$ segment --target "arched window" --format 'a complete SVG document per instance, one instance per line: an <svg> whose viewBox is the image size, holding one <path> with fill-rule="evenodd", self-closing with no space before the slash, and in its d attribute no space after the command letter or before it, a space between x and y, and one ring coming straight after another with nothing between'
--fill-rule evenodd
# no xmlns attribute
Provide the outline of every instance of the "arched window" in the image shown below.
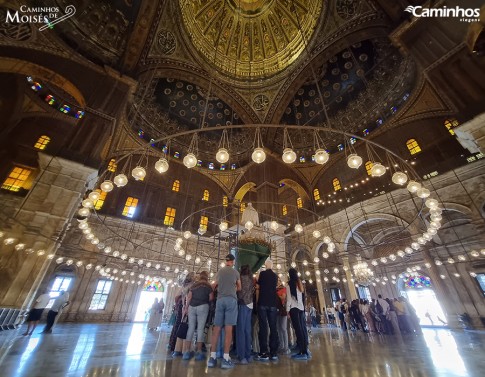
<svg viewBox="0 0 485 377"><path fill-rule="evenodd" d="M339 191L341 190L341 186L340 182L338 178L334 178L333 181L333 185L334 191Z"/></svg>
<svg viewBox="0 0 485 377"><path fill-rule="evenodd" d="M107 169L107 170L111 172L115 172L117 168L117 165L115 159L111 159L108 164Z"/></svg>
<svg viewBox="0 0 485 377"><path fill-rule="evenodd" d="M207 189L205 190L204 191L202 200L205 201L209 201L209 195L210 195L208 190Z"/></svg>
<svg viewBox="0 0 485 377"><path fill-rule="evenodd" d="M94 191L96 191L99 192L100 196L98 200L94 202L94 206L95 210L100 210L104 204L107 194L107 192L98 189Z"/></svg>
<svg viewBox="0 0 485 377"><path fill-rule="evenodd" d="M371 161L367 161L365 165L366 171L369 176L371 176L371 170L373 166L373 163Z"/></svg>
<svg viewBox="0 0 485 377"><path fill-rule="evenodd" d="M227 196L223 196L223 205L224 207L228 207L228 198Z"/></svg>
<svg viewBox="0 0 485 377"><path fill-rule="evenodd" d="M172 191L177 192L179 192L180 188L180 182L179 180L175 180L173 183L172 187Z"/></svg>
<svg viewBox="0 0 485 377"><path fill-rule="evenodd" d="M202 230L207 231L208 223L208 217L206 216L201 216L199 227Z"/></svg>
<svg viewBox="0 0 485 377"><path fill-rule="evenodd" d="M447 129L451 135L455 135L455 133L452 129L460 125L457 119L453 118L452 119L448 119L444 121L444 124Z"/></svg>
<svg viewBox="0 0 485 377"><path fill-rule="evenodd" d="M242 202L240 204L240 211L241 213L244 212L244 211L246 207L246 203Z"/></svg>
<svg viewBox="0 0 485 377"><path fill-rule="evenodd" d="M27 185L27 181L29 177L32 172L32 170L24 168L18 166L14 166L14 167L11 171L8 176L5 180L2 185L2 189L8 190L10 191L17 192L21 189L28 189Z"/></svg>
<svg viewBox="0 0 485 377"><path fill-rule="evenodd" d="M125 206L123 210L122 215L127 217L131 218L134 216L138 202L138 199L133 197L128 197L126 201Z"/></svg>
<svg viewBox="0 0 485 377"><path fill-rule="evenodd" d="M39 150L44 150L51 139L47 136L45 135L41 135L33 147Z"/></svg>
<svg viewBox="0 0 485 377"><path fill-rule="evenodd" d="M301 208L303 207L303 203L301 197L298 197L296 203L297 204L297 208Z"/></svg>
<svg viewBox="0 0 485 377"><path fill-rule="evenodd" d="M169 226L173 226L174 224L175 217L176 213L176 209L175 208L167 207L165 216L164 221L164 225Z"/></svg>
<svg viewBox="0 0 485 377"><path fill-rule="evenodd" d="M319 200L321 199L319 191L319 189L315 188L313 191L314 200L318 201Z"/></svg>
<svg viewBox="0 0 485 377"><path fill-rule="evenodd" d="M409 139L408 141L407 139L406 145L411 155L417 154L417 153L421 152L421 149L418 143L415 139Z"/></svg>
<svg viewBox="0 0 485 377"><path fill-rule="evenodd" d="M282 212L283 216L286 216L287 214L287 205L283 205L282 208Z"/></svg>

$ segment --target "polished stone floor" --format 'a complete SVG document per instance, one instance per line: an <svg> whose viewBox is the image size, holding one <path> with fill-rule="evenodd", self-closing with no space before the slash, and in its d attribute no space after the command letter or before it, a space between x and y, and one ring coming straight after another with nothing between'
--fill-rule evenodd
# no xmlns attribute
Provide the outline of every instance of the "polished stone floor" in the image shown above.
<svg viewBox="0 0 485 377"><path fill-rule="evenodd" d="M478 332L453 332L442 329L438 330L424 329L423 336L371 336L360 333L346 333L334 328L318 329L312 333L311 346L313 357L310 361L293 361L287 356L282 356L278 362L255 362L246 366L236 366L234 370L207 369L205 362L173 360L167 355L166 347L168 335L168 328L161 332L147 332L143 324L59 324L53 334L44 335L36 334L30 337L21 337L22 330L0 332L0 376L4 377L105 376L185 376L192 377L207 374L217 376L222 375L245 376L249 373L253 376L284 376L381 377L394 376L398 377L465 376L485 376L485 359L484 354L485 334Z"/></svg>

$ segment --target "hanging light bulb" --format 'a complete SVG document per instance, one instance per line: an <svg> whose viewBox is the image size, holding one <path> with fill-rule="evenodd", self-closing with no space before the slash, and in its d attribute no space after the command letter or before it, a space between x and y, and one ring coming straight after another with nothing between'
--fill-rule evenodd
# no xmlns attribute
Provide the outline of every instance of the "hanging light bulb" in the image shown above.
<svg viewBox="0 0 485 377"><path fill-rule="evenodd" d="M94 205L93 201L88 198L89 199L85 199L82 201L82 205L85 209L86 208L92 209L94 206Z"/></svg>
<svg viewBox="0 0 485 377"><path fill-rule="evenodd" d="M165 157L161 157L155 164L155 168L161 175L161 173L165 173L169 168L169 164L166 158Z"/></svg>
<svg viewBox="0 0 485 377"><path fill-rule="evenodd" d="M430 211L429 211L431 215L441 215L443 211L441 208L438 207L430 209Z"/></svg>
<svg viewBox="0 0 485 377"><path fill-rule="evenodd" d="M399 185L403 185L407 182L408 178L408 177L405 173L401 172L395 172L392 177L392 182Z"/></svg>
<svg viewBox="0 0 485 377"><path fill-rule="evenodd" d="M105 180L105 181L101 183L100 188L103 192L107 192L107 193L112 191L114 187L113 182L109 180Z"/></svg>
<svg viewBox="0 0 485 377"><path fill-rule="evenodd" d="M274 231L276 231L278 229L279 225L277 221L273 220L272 222L271 220L270 228Z"/></svg>
<svg viewBox="0 0 485 377"><path fill-rule="evenodd" d="M328 236L324 236L323 238L323 242L327 244L331 243L332 242L330 237Z"/></svg>
<svg viewBox="0 0 485 377"><path fill-rule="evenodd" d="M136 166L132 171L132 175L135 180L142 180L144 179L146 175L146 171L143 167L139 166Z"/></svg>
<svg viewBox="0 0 485 377"><path fill-rule="evenodd" d="M175 244L174 246L174 250L177 251L179 251L181 249L181 245L179 244Z"/></svg>
<svg viewBox="0 0 485 377"><path fill-rule="evenodd" d="M406 247L405 250L406 254L412 254L413 252L413 248L409 247Z"/></svg>
<svg viewBox="0 0 485 377"><path fill-rule="evenodd" d="M318 149L315 151L314 158L315 162L318 164L322 165L328 162L329 158L329 154L323 149Z"/></svg>
<svg viewBox="0 0 485 377"><path fill-rule="evenodd" d="M228 150L225 148L219 148L219 149L216 154L216 160L220 163L225 163L229 160L230 156Z"/></svg>
<svg viewBox="0 0 485 377"><path fill-rule="evenodd" d="M428 232L427 232L423 234L423 238L428 241L430 241L432 239L432 235Z"/></svg>
<svg viewBox="0 0 485 377"><path fill-rule="evenodd" d="M251 156L251 157L254 162L259 164L265 161L266 157L266 155L263 148L259 147L258 147L256 148L255 148Z"/></svg>
<svg viewBox="0 0 485 377"><path fill-rule="evenodd" d="M363 161L361 157L354 153L353 153L349 155L347 159L347 163L350 168L357 169L361 166Z"/></svg>
<svg viewBox="0 0 485 377"><path fill-rule="evenodd" d="M118 187L122 187L126 186L128 182L128 178L125 174L121 173L121 174L116 175L114 179L114 184Z"/></svg>
<svg viewBox="0 0 485 377"><path fill-rule="evenodd" d="M253 222L251 221L247 221L245 224L245 228L250 231L254 226Z"/></svg>
<svg viewBox="0 0 485 377"><path fill-rule="evenodd" d="M314 262L318 264L320 261L321 260L317 257L315 257L314 260Z"/></svg>
<svg viewBox="0 0 485 377"><path fill-rule="evenodd" d="M219 225L219 227L220 231L224 231L228 229L228 222L226 221L222 221Z"/></svg>
<svg viewBox="0 0 485 377"><path fill-rule="evenodd" d="M314 230L312 234L313 234L313 237L318 239L319 238L321 237L321 232L317 230Z"/></svg>
<svg viewBox="0 0 485 377"><path fill-rule="evenodd" d="M437 208L439 204L437 200L435 199L429 198L431 199L427 199L425 203L426 207L428 207L430 209Z"/></svg>
<svg viewBox="0 0 485 377"><path fill-rule="evenodd" d="M379 177L385 174L386 170L386 169L381 163L377 162L376 162L372 165L371 172L371 176L374 177Z"/></svg>
<svg viewBox="0 0 485 377"><path fill-rule="evenodd" d="M78 210L78 215L81 216L86 217L90 215L90 210L88 208L84 208L84 207Z"/></svg>
<svg viewBox="0 0 485 377"><path fill-rule="evenodd" d="M99 191L93 191L88 195L89 199L93 202L95 202L100 198L100 194Z"/></svg>
<svg viewBox="0 0 485 377"><path fill-rule="evenodd" d="M427 244L426 243L426 239L423 237L419 237L417 240L417 242L421 245Z"/></svg>
<svg viewBox="0 0 485 377"><path fill-rule="evenodd" d="M285 163L289 164L295 162L295 161L297 157L296 153L290 148L285 148L283 151L282 158Z"/></svg>
<svg viewBox="0 0 485 377"><path fill-rule="evenodd" d="M442 220L442 216L438 214L434 214L430 216L430 219L433 221L440 221Z"/></svg>
<svg viewBox="0 0 485 377"><path fill-rule="evenodd" d="M298 233L302 233L303 231L303 226L300 224L296 224L294 229L296 229L294 230Z"/></svg>
<svg viewBox="0 0 485 377"><path fill-rule="evenodd" d="M192 153L188 153L183 159L183 163L188 169L195 167L197 163L197 157Z"/></svg>
<svg viewBox="0 0 485 377"><path fill-rule="evenodd" d="M203 227L199 227L198 232L198 234L202 236L203 235L206 233L207 229Z"/></svg>
<svg viewBox="0 0 485 377"><path fill-rule="evenodd" d="M413 180L410 180L407 186L407 190L412 193L414 193L418 191L421 187L421 184Z"/></svg>
<svg viewBox="0 0 485 377"><path fill-rule="evenodd" d="M438 229L441 227L441 223L437 221L431 221L429 227L437 230Z"/></svg>
<svg viewBox="0 0 485 377"><path fill-rule="evenodd" d="M327 259L329 256L330 255L326 252L323 252L322 255L323 258Z"/></svg>
<svg viewBox="0 0 485 377"><path fill-rule="evenodd" d="M183 233L183 237L186 239L192 238L191 237L192 235L190 231L186 231Z"/></svg>
<svg viewBox="0 0 485 377"><path fill-rule="evenodd" d="M429 197L430 195L430 191L427 189L422 187L416 191L417 196L423 199Z"/></svg>
<svg viewBox="0 0 485 377"><path fill-rule="evenodd" d="M78 226L78 228L82 230L86 229L90 228L89 227L88 223L80 223Z"/></svg>
<svg viewBox="0 0 485 377"><path fill-rule="evenodd" d="M183 239L179 237L176 239L176 244L179 245L181 245L183 243Z"/></svg>

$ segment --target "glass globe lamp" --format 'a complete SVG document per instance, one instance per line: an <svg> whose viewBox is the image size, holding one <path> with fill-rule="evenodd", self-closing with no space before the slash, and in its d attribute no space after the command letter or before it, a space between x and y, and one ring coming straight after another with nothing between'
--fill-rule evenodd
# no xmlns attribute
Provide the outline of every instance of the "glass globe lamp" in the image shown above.
<svg viewBox="0 0 485 377"><path fill-rule="evenodd" d="M84 207L78 210L78 215L81 216L86 217L90 215L90 210L87 208Z"/></svg>
<svg viewBox="0 0 485 377"><path fill-rule="evenodd" d="M421 184L413 180L410 180L407 186L408 191L412 193L414 193L418 191L421 187Z"/></svg>
<svg viewBox="0 0 485 377"><path fill-rule="evenodd" d="M227 149L225 148L221 148L217 151L216 156L216 160L220 163L226 163L229 159L229 153Z"/></svg>
<svg viewBox="0 0 485 377"><path fill-rule="evenodd" d="M96 202L100 197L100 195L99 191L92 191L88 196L88 197L92 202Z"/></svg>
<svg viewBox="0 0 485 377"><path fill-rule="evenodd" d="M347 159L347 163L350 168L357 169L361 166L363 161L361 157L356 154L353 153L349 155Z"/></svg>
<svg viewBox="0 0 485 377"><path fill-rule="evenodd" d="M263 149L264 148L258 147L256 148L255 148L251 156L251 157L254 162L259 164L265 161L266 157L266 155Z"/></svg>
<svg viewBox="0 0 485 377"><path fill-rule="evenodd" d="M110 180L105 180L102 184L101 182L100 188L103 192L107 192L107 193L112 191L114 187L113 182Z"/></svg>
<svg viewBox="0 0 485 377"><path fill-rule="evenodd" d="M318 164L322 165L329 161L329 154L323 149L318 149L315 151L314 158L315 162Z"/></svg>
<svg viewBox="0 0 485 377"><path fill-rule="evenodd" d="M276 231L278 229L279 225L277 221L273 220L272 222L271 220L270 228L274 231Z"/></svg>
<svg viewBox="0 0 485 377"><path fill-rule="evenodd" d="M183 237L186 239L192 238L191 237L192 235L190 231L186 231L183 233Z"/></svg>
<svg viewBox="0 0 485 377"><path fill-rule="evenodd" d="M155 163L155 169L160 173L165 173L169 168L169 164L166 158L162 157Z"/></svg>
<svg viewBox="0 0 485 377"><path fill-rule="evenodd" d="M128 181L128 177L124 174L121 173L121 174L116 175L114 178L114 184L118 187L123 187L127 185Z"/></svg>
<svg viewBox="0 0 485 377"><path fill-rule="evenodd" d="M430 191L427 189L425 188L421 188L416 191L417 196L423 199L429 197L430 195Z"/></svg>
<svg viewBox="0 0 485 377"><path fill-rule="evenodd" d="M437 200L435 199L429 198L431 199L427 199L425 203L426 207L430 208L428 209L433 209L438 207L439 204Z"/></svg>
<svg viewBox="0 0 485 377"><path fill-rule="evenodd" d="M142 180L144 179L146 175L146 171L143 167L139 166L136 166L132 171L132 175L135 180Z"/></svg>
<svg viewBox="0 0 485 377"><path fill-rule="evenodd" d="M392 182L398 185L403 185L407 182L408 178L408 177L405 173L401 172L395 172L392 177Z"/></svg>
<svg viewBox="0 0 485 377"><path fill-rule="evenodd" d="M188 153L183 159L183 163L188 169L195 167L197 163L197 157L192 153Z"/></svg>
<svg viewBox="0 0 485 377"><path fill-rule="evenodd" d="M92 209L94 206L94 205L93 201L88 198L89 199L85 199L82 201L82 205L85 209L86 208Z"/></svg>
<svg viewBox="0 0 485 377"><path fill-rule="evenodd" d="M245 224L245 228L250 231L254 226L253 222L251 221L247 221Z"/></svg>
<svg viewBox="0 0 485 377"><path fill-rule="evenodd" d="M317 230L315 230L314 232L313 230L313 234L312 232L314 238L318 238L317 239L321 237L321 232Z"/></svg>
<svg viewBox="0 0 485 377"><path fill-rule="evenodd" d="M371 169L371 176L374 177L379 177L385 174L386 170L386 169L381 163L377 162L375 163L374 163Z"/></svg>
<svg viewBox="0 0 485 377"><path fill-rule="evenodd" d="M219 227L220 231L224 231L228 229L228 222L226 221L222 221L219 225Z"/></svg>
<svg viewBox="0 0 485 377"><path fill-rule="evenodd" d="M282 159L285 163L290 164L294 162L295 162L297 157L295 152L290 148L285 148L282 155Z"/></svg>
<svg viewBox="0 0 485 377"><path fill-rule="evenodd" d="M296 224L295 226L295 230L298 234L299 233L303 232L303 226L300 224Z"/></svg>

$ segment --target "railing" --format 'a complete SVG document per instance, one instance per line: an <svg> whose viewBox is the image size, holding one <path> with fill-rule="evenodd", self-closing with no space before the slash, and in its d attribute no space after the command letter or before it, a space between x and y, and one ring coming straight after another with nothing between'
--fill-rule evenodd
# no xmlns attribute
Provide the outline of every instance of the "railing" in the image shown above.
<svg viewBox="0 0 485 377"><path fill-rule="evenodd" d="M0 308L0 331L10 330L18 328L23 322L26 314L26 310L7 308Z"/></svg>

